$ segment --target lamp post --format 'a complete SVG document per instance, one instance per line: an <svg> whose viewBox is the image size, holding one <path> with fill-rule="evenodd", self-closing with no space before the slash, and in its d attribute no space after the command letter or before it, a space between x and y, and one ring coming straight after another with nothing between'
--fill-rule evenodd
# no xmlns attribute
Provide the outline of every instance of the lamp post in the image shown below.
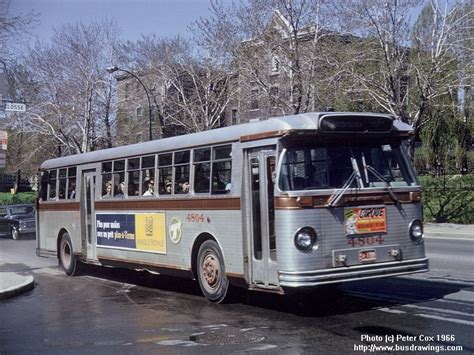
<svg viewBox="0 0 474 355"><path fill-rule="evenodd" d="M125 69L120 68L114 65L107 68L106 67L107 72L111 74L117 71L121 71L126 73L137 79L145 91L148 103L149 123L149 139L151 142L152 138L152 110L150 97L149 92L147 88L139 77L133 73Z"/></svg>

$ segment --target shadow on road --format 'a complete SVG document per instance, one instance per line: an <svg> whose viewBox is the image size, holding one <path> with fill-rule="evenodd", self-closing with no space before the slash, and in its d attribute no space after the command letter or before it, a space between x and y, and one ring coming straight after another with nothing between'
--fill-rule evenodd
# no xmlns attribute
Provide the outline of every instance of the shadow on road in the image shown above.
<svg viewBox="0 0 474 355"><path fill-rule="evenodd" d="M233 305L245 305L307 317L322 317L334 315L362 312L383 307L389 307L406 304L410 304L440 299L449 294L455 293L463 289L472 287L472 285L459 285L434 281L427 281L411 278L396 277L392 278L369 280L345 284L339 287L329 286L322 286L307 292L290 295L271 294L263 292L251 291L234 287L229 290L229 294L224 305L219 305L219 310L232 309ZM202 301L205 308L213 305L201 295L198 283L193 280L156 275L143 271L137 271L88 265L83 265L82 274L133 285L128 290L128 297L140 299L140 304L145 304L147 299L153 299L157 302L156 306L160 307L160 299L182 297L184 303L187 296L192 296L190 302ZM157 291L160 295L156 296Z"/></svg>

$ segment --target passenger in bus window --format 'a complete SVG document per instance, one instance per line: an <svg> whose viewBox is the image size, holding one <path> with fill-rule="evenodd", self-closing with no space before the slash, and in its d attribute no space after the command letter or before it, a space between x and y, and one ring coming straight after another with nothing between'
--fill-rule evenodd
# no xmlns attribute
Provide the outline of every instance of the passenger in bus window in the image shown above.
<svg viewBox="0 0 474 355"><path fill-rule="evenodd" d="M112 196L112 182L110 181L108 181L105 186L105 190L103 196L101 197L106 198L111 198Z"/></svg>
<svg viewBox="0 0 474 355"><path fill-rule="evenodd" d="M68 199L75 199L75 193L76 195L75 188L76 188L75 184L75 180L70 180L68 195Z"/></svg>
<svg viewBox="0 0 474 355"><path fill-rule="evenodd" d="M179 192L185 194L189 193L189 191L190 185L188 181L185 181L185 182L181 184L181 192Z"/></svg>
<svg viewBox="0 0 474 355"><path fill-rule="evenodd" d="M154 184L153 180L150 180L147 185L147 189L143 194L143 196L153 196L154 192Z"/></svg>
<svg viewBox="0 0 474 355"><path fill-rule="evenodd" d="M171 181L166 181L165 185L165 189L164 193L167 194L171 194L172 192L172 185Z"/></svg>
<svg viewBox="0 0 474 355"><path fill-rule="evenodd" d="M119 188L115 190L116 194L115 192L114 198L124 198L126 194L126 186L125 182L121 182L118 187Z"/></svg>

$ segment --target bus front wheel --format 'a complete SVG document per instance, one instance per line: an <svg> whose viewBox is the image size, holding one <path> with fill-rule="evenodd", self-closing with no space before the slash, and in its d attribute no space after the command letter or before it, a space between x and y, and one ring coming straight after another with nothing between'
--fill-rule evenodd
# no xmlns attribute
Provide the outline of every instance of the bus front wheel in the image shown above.
<svg viewBox="0 0 474 355"><path fill-rule="evenodd" d="M222 302L225 298L229 287L229 282L225 274L225 266L221 251L217 243L213 240L206 240L201 246L198 253L197 264L198 282L203 293L210 301L218 303Z"/></svg>
<svg viewBox="0 0 474 355"><path fill-rule="evenodd" d="M64 233L61 238L59 245L59 261L63 269L68 276L73 276L77 274L78 266L78 261L76 257L73 252L72 243L68 233Z"/></svg>

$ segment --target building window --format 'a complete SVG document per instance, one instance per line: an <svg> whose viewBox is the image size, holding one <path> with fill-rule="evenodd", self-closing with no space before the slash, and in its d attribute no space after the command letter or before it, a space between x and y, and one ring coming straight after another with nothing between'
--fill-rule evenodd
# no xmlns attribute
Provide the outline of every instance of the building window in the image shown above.
<svg viewBox="0 0 474 355"><path fill-rule="evenodd" d="M278 106L279 94L279 87L277 86L272 86L269 91L270 105L271 107L275 107Z"/></svg>
<svg viewBox="0 0 474 355"><path fill-rule="evenodd" d="M232 109L231 114L231 125L234 125L238 123L238 110L236 109Z"/></svg>
<svg viewBox="0 0 474 355"><path fill-rule="evenodd" d="M259 109L259 105L258 94L259 93L258 89L252 89L251 91L250 108L252 110L257 110Z"/></svg>
<svg viewBox="0 0 474 355"><path fill-rule="evenodd" d="M130 95L130 83L126 82L128 83L125 83L124 88L124 93L125 99L128 99Z"/></svg>
<svg viewBox="0 0 474 355"><path fill-rule="evenodd" d="M136 116L138 117L142 117L143 115L143 108L140 106L136 108Z"/></svg>
<svg viewBox="0 0 474 355"><path fill-rule="evenodd" d="M271 73L274 74L278 74L280 70L279 64L279 60L277 56L272 56L271 61Z"/></svg>

